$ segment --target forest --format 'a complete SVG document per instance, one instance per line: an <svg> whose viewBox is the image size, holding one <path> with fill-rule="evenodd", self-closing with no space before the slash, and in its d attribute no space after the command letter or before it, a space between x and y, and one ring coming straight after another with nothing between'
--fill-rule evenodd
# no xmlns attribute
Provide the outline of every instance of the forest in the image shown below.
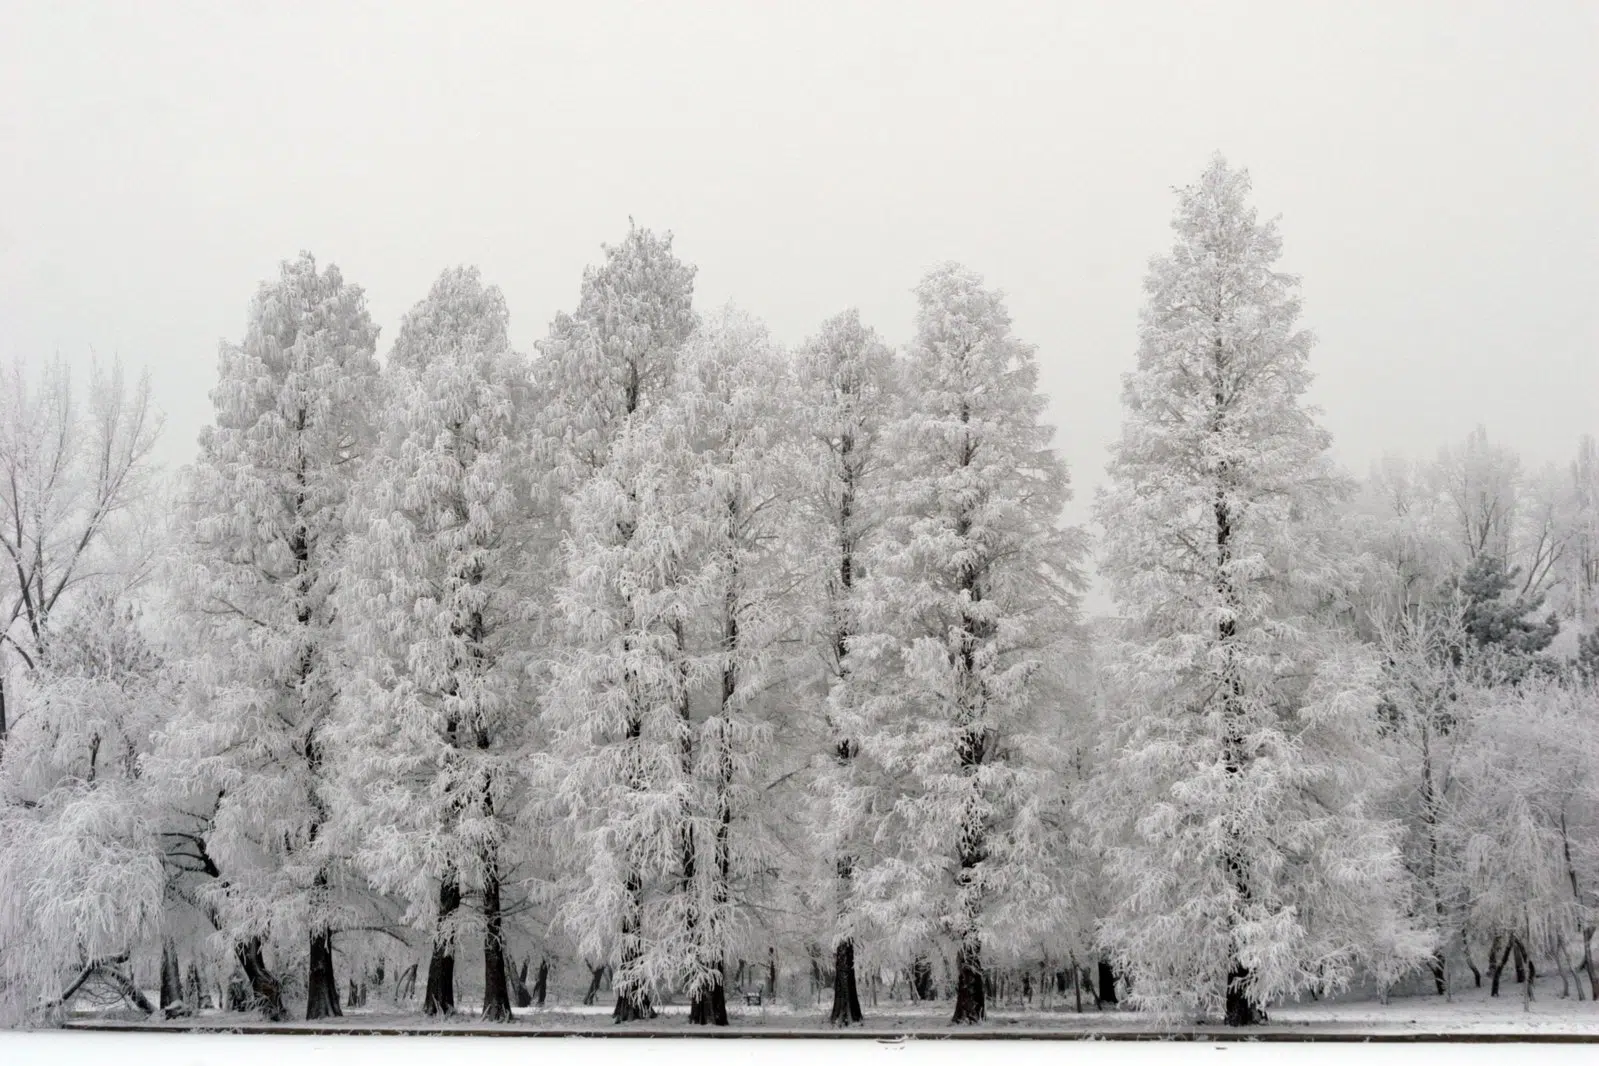
<svg viewBox="0 0 1599 1066"><path fill-rule="evenodd" d="M211 413L192 465L167 475L150 458L162 425L148 383L107 362L79 383L60 359L6 367L0 383L0 1022L50 1026L98 1003L166 1019L219 1010L316 1021L380 1003L399 1013L503 1022L532 1004L605 1003L618 1024L686 1005L686 1025L727 1026L749 1004L797 996L826 1024L847 1028L894 1003L933 1001L956 1024L978 1024L1002 1004L1056 1001L1255 1026L1284 1002L1346 994L1533 993L1599 1002L1599 442L1586 435L1563 466L1535 469L1483 428L1426 456L1390 456L1360 477L1338 468L1308 392L1315 364L1296 277L1281 272L1278 222L1256 217L1248 174L1218 157L1176 196L1169 247L1149 261L1136 350L1122 384L1122 423L1090 530L1064 524L1072 489L1037 382L1040 352L1014 333L1002 291L957 262L934 266L917 283L914 340L898 351L850 309L787 349L746 309L695 307L695 268L675 255L671 233L633 226L599 258L531 355L511 350L505 297L472 266L444 269L384 353L361 286L304 252L254 293L240 340L221 343ZM1093 574L1115 605L1104 617L1082 609Z"/></svg>

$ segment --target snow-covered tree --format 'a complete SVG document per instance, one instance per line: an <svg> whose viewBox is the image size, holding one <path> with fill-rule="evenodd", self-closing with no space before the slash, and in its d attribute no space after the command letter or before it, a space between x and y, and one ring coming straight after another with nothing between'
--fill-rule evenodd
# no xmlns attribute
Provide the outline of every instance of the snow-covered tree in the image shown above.
<svg viewBox="0 0 1599 1066"><path fill-rule="evenodd" d="M534 791L542 797L558 852L569 860L550 891L561 898L561 920L585 955L614 964L617 1022L651 1015L650 993L672 979L665 953L648 951L642 932L654 878L666 877L682 850L660 843L672 836L673 813L659 806L659 779L682 780L681 749L657 730L677 731L690 690L685 628L690 608L679 600L687 562L670 514L655 505L663 486L662 453L644 422L673 375L677 354L697 322L692 306L694 270L673 256L670 237L634 227L620 245L606 247L606 263L585 273L576 314L556 317L535 368L540 400L540 465L550 472L541 497L563 530L564 576L548 599L553 656L537 666L551 675L541 704L552 750L533 762Z"/></svg>
<svg viewBox="0 0 1599 1066"><path fill-rule="evenodd" d="M812 584L820 618L814 641L823 664L824 700L846 677L849 641L859 629L857 576L863 567L868 538L881 522L887 506L881 433L894 414L894 355L852 308L829 319L796 355L799 416L809 432L806 469L812 474L803 499L816 540L816 552L803 563ZM824 702L825 746L813 795L812 843L820 853L828 885L822 892L833 954L832 1025L848 1026L862 1021L855 954L862 931L853 886L872 791L859 773L860 740L843 731Z"/></svg>
<svg viewBox="0 0 1599 1066"><path fill-rule="evenodd" d="M1136 369L1124 378L1125 421L1096 513L1104 535L1100 562L1124 618L1125 632L1114 669L1119 701L1107 717L1116 750L1100 787L1104 833L1118 899L1103 928L1140 1005L1170 1014L1188 1010L1222 1014L1229 1025L1259 1022L1270 1001L1305 990L1339 988L1364 964L1386 980L1424 954L1427 944L1408 924L1396 829L1367 808L1381 780L1377 763L1377 665L1341 634L1331 615L1357 577L1327 543L1334 504L1347 490L1327 461L1328 436L1300 401L1309 380L1310 335L1298 328L1297 280L1273 269L1281 246L1274 222L1261 224L1247 202L1249 179L1217 157L1197 183L1181 191L1173 251L1150 264Z"/></svg>
<svg viewBox="0 0 1599 1066"><path fill-rule="evenodd" d="M158 942L163 929L164 878L157 811L141 778L142 764L172 695L160 658L143 633L138 608L103 587L90 592L63 619L58 617L22 692L30 708L11 738L11 751L0 773L0 991L6 1013L20 1020L34 1007L61 1008L89 980L101 980L146 1012L153 1010L132 977L131 957Z"/></svg>
<svg viewBox="0 0 1599 1066"><path fill-rule="evenodd" d="M219 383L212 396L217 421L201 435L201 454L188 484L189 537L173 574L186 601L199 674L196 694L167 732L163 760L172 773L214 797L214 813L195 835L220 873L207 898L267 1012L281 1013L279 984L266 968L261 947L269 943L307 965L307 1017L341 1014L334 965L334 934L342 920L338 858L326 844L330 818L328 727L342 679L331 654L335 638L332 595L337 583L350 485L371 443L370 415L381 385L374 353L377 334L359 287L346 283L335 266L320 271L309 253L283 263L277 280L262 285L252 305L244 341L221 347ZM304 954L291 946L298 935Z"/></svg>
<svg viewBox="0 0 1599 1066"><path fill-rule="evenodd" d="M150 484L150 455L162 423L151 405L147 375L129 391L119 363L92 367L86 396L74 389L66 366L59 357L45 364L38 380L30 382L26 365L19 360L0 373L0 759L4 758L7 736L22 710L6 699L13 668L33 669L45 642L51 614L80 587L104 573L98 561L106 535L122 532L121 522ZM138 569L142 563L123 552L118 570Z"/></svg>
<svg viewBox="0 0 1599 1066"><path fill-rule="evenodd" d="M660 414L680 427L674 445L686 450L677 524L692 535L700 615L690 633L710 681L703 719L693 723L694 773L699 805L688 812L692 839L702 853L691 868L701 871L695 937L698 946L685 979L691 998L691 1023L726 1025L727 959L743 944L752 890L770 847L757 811L761 790L753 779L774 737L766 718L774 690L787 688L790 637L794 634L789 558L781 539L792 526L796 451L788 424L793 412L787 369L763 326L745 313L729 307L706 319L691 337L679 359L672 394ZM787 707L787 691L777 691L776 696Z"/></svg>
<svg viewBox="0 0 1599 1066"><path fill-rule="evenodd" d="M383 438L352 499L345 573L336 600L352 676L341 694L338 757L346 790L342 814L362 873L379 889L398 892L410 908L410 920L431 932L433 945L423 1006L429 1015L453 1010L455 943L463 897L477 901L485 966L484 1019L510 1018L501 899L511 868L509 852L519 749L533 704L526 661L532 650L526 577L531 569L529 383L526 362L508 348L506 306L498 288L483 285L475 268L447 269L403 323L387 375Z"/></svg>
<svg viewBox="0 0 1599 1066"><path fill-rule="evenodd" d="M1033 348L1014 337L1002 297L966 268L948 263L930 272L918 286L917 336L909 354L904 412L886 431L882 445L891 461L892 505L881 537L873 543L861 588L860 630L846 641L845 678L832 705L841 735L858 738L864 754L896 778L898 792L875 826L877 855L854 879L875 928L889 929L904 952L937 937L954 945L957 985L954 1022L975 1023L985 1016L985 954L1018 940L1051 888L1037 859L1044 851L1038 805L1037 676L1041 656L1073 616L1077 578L1074 539L1057 526L1068 492L1066 469L1052 450Z"/></svg>

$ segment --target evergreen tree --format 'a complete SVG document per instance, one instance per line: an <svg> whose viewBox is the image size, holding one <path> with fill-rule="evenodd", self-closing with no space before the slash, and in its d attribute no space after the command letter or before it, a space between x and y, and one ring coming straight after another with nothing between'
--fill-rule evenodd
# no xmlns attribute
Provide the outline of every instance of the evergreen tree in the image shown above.
<svg viewBox="0 0 1599 1066"><path fill-rule="evenodd" d="M816 584L821 614L818 637L828 692L847 699L848 646L859 627L858 580L869 537L880 524L886 507L881 434L893 415L893 355L853 308L827 320L796 356L800 410L809 430L813 486L805 498L818 542L816 553L805 564ZM828 889L820 893L828 906L833 956L832 1025L845 1026L862 1022L855 955L861 919L853 883L866 831L872 791L859 770L860 741L844 729L840 714L824 705L826 747L814 796L816 810L810 828L825 863Z"/></svg>
<svg viewBox="0 0 1599 1066"><path fill-rule="evenodd" d="M265 969L261 947L298 929L304 938L308 1019L341 1014L334 970L334 936L341 920L335 871L341 857L328 846L330 753L326 733L341 683L334 658L335 620L332 601L345 534L348 491L372 440L369 418L380 385L374 352L377 335L360 288L346 283L335 266L319 271L309 253L283 263L278 280L263 284L252 305L244 341L221 346L220 381L212 395L217 421L203 432L188 489L189 540L179 571L202 675L195 697L169 731L168 755L182 764L194 785L212 789L217 806L201 843L221 872L212 895L224 928L261 999L278 1012L276 981Z"/></svg>
<svg viewBox="0 0 1599 1066"><path fill-rule="evenodd" d="M881 927L894 929L905 948L934 936L948 937L956 952L955 1022L976 1023L986 1015L985 952L1020 938L1050 890L1039 860L1044 851L1038 806L1041 762L1035 748L1039 655L1073 615L1077 574L1073 539L1056 527L1068 493L1065 467L1051 449L1033 348L1012 336L1003 298L958 264L932 270L918 286L917 337L909 356L906 409L885 434L884 449L893 456L891 514L869 560L862 590L862 627L846 651L847 686L860 686L834 705L858 708L859 720L844 723L870 757L898 779L899 792L877 829L878 839L895 841L858 879Z"/></svg>
<svg viewBox="0 0 1599 1066"><path fill-rule="evenodd" d="M684 604L666 601L685 577L677 532L650 514L659 458L642 423L672 376L678 352L696 324L692 303L694 269L673 256L670 237L634 227L620 245L607 247L605 264L585 272L577 312L556 316L536 367L541 403L541 467L550 471L541 498L562 524L564 572L549 595L550 635L558 651L543 667L551 673L541 709L553 750L534 764L534 774L567 864L559 888L563 924L579 938L580 951L615 963L618 1023L652 1015L650 991L673 977L659 955L646 956L643 928L649 881L667 860L650 844L667 831L649 806L652 773L681 773L681 751L673 747L671 767L653 764L644 721L658 714L680 722L688 690Z"/></svg>
<svg viewBox="0 0 1599 1066"><path fill-rule="evenodd" d="M1333 504L1348 491L1325 457L1330 439L1302 404L1312 338L1298 327L1297 281L1274 270L1281 246L1274 223L1260 224L1248 203L1249 177L1218 158L1180 197L1173 251L1151 264L1136 369L1124 379L1125 420L1097 513L1105 532L1101 562L1127 626L1115 669L1120 701L1108 716L1118 753L1107 765L1101 794L1114 801L1103 828L1119 899L1103 929L1132 985L1133 1002L1169 1013L1185 1009L1222 1014L1229 1025L1260 1022L1270 1001L1302 990L1339 988L1362 963L1389 977L1425 951L1407 924L1395 827L1372 816L1365 806L1377 786L1375 669L1340 632L1331 615L1358 575L1328 546Z"/></svg>
<svg viewBox="0 0 1599 1066"><path fill-rule="evenodd" d="M509 349L504 298L471 268L447 269L403 323L389 368L383 442L353 499L346 576L338 597L353 675L342 703L343 772L357 861L375 886L399 892L434 935L423 1010L447 1014L454 1006L454 943L463 895L480 902L485 966L484 1019L510 1019L502 903L507 874L518 748L530 699L526 660L532 645L526 600L530 542L529 383L525 361Z"/></svg>

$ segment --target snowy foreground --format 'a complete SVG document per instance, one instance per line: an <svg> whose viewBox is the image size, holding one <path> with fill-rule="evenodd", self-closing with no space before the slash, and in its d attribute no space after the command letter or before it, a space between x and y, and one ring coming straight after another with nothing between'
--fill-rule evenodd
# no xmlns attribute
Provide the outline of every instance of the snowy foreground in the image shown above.
<svg viewBox="0 0 1599 1066"><path fill-rule="evenodd" d="M1554 989L1539 987L1532 1003L1522 1002L1519 986L1511 985L1512 994L1490 999L1486 990L1468 990L1449 1002L1433 996L1395 997L1387 1004L1363 1000L1283 1005L1272 1010L1268 1025L1235 1031L1216 1024L1157 1025L1149 1015L1128 1010L1074 1011L1069 1005L1041 1009L995 1009L983 1026L954 1026L949 1023L950 1005L942 1001L924 1006L893 1004L870 1010L863 1026L843 1032L828 1027L825 1007L797 1008L784 1004L729 1009L733 1025L719 1031L688 1026L686 1005L664 1006L655 1020L618 1026L610 1020L610 1005L515 1008L516 1022L502 1025L475 1021L472 1003L453 1021L442 1022L382 1007L346 1008L345 1017L314 1022L264 1022L252 1013L206 1012L196 1019L146 1021L127 1014L78 1015L68 1023L72 1031L135 1029L172 1033L212 1030L279 1033L477 1034L503 1036L543 1034L673 1036L707 1037L749 1035L804 1038L852 1036L876 1038L903 1035L924 1039L1088 1037L1107 1039L1147 1039L1157 1036L1206 1040L1256 1037L1268 1040L1353 1036L1404 1040L1515 1037L1599 1040L1599 1005L1555 997Z"/></svg>
<svg viewBox="0 0 1599 1066"><path fill-rule="evenodd" d="M1533 1003L1471 990L1448 1003L1429 997L1396 998L1386 1005L1367 1001L1302 1004L1275 1009L1270 1023L1246 1034L1210 1025L1160 1029L1132 1011L997 1010L982 1027L949 1026L947 1003L921 1009L899 1006L876 1011L849 1039L817 1044L813 1038L834 1036L822 1010L774 1006L733 1010L733 1026L713 1034L687 1027L682 1008L667 1007L656 1021L616 1028L604 1006L516 1010L516 1023L493 1026L468 1020L434 1025L412 1013L356 1008L330 1024L264 1024L252 1015L208 1012L198 1020L143 1022L111 1014L73 1019L70 1031L0 1032L0 1064L22 1066L87 1062L171 1066L279 1066L283 1063L401 1066L445 1061L471 1064L585 1062L645 1059L707 1066L715 1061L809 1062L822 1053L832 1066L856 1062L969 1066L973 1056L1011 1063L1057 1063L1066 1052L1077 1062L1212 1062L1219 1038L1231 1061L1317 1063L1360 1061L1417 1062L1433 1052L1411 1044L1430 1040L1477 1041L1448 1048L1451 1064L1504 1060L1503 1042L1540 1042L1539 1065L1592 1062L1599 1036L1599 1005L1555 998L1553 989L1540 988ZM450 1040L448 1036L564 1035L581 1036L755 1036L780 1038L769 1042L657 1039L619 1044L609 1040ZM1074 1039L1068 1049L1050 1038Z"/></svg>

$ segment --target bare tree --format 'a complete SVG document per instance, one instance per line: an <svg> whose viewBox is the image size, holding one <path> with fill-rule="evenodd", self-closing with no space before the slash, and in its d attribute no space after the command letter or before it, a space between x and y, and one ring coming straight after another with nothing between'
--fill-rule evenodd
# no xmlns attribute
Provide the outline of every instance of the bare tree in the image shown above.
<svg viewBox="0 0 1599 1066"><path fill-rule="evenodd" d="M17 663L31 671L44 653L51 614L76 588L106 575L102 543L109 528L141 497L151 470L149 457L161 427L161 417L151 408L147 373L130 390L119 361L91 364L86 395L75 390L66 363L56 355L31 382L24 362L16 361L0 375L0 758L9 726L5 685L10 667Z"/></svg>

